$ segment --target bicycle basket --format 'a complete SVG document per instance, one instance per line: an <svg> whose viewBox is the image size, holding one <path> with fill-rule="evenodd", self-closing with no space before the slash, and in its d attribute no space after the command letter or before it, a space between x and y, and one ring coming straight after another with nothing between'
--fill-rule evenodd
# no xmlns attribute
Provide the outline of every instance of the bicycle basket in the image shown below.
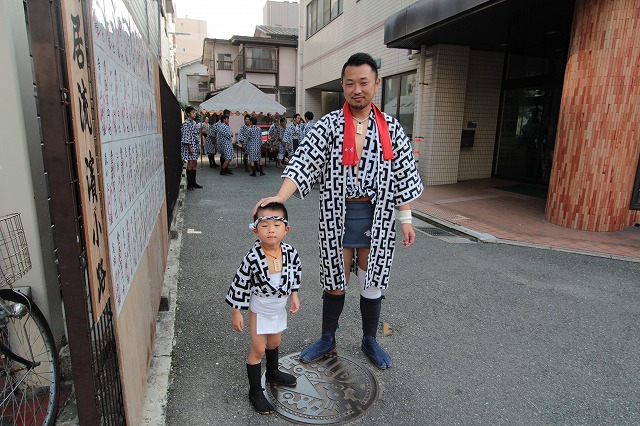
<svg viewBox="0 0 640 426"><path fill-rule="evenodd" d="M31 260L29 255L27 243L19 213L15 213L0 217L0 286L10 285L26 274L31 268Z"/></svg>

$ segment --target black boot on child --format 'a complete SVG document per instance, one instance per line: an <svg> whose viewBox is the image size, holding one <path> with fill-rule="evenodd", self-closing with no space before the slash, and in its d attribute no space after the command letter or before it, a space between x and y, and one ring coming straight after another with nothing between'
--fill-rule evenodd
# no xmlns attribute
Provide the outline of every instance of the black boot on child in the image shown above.
<svg viewBox="0 0 640 426"><path fill-rule="evenodd" d="M249 383L250 387L249 394L249 398L254 409L261 414L272 414L274 411L274 407L269 402L264 395L262 386L261 385L261 363L256 364L246 364Z"/></svg>
<svg viewBox="0 0 640 426"><path fill-rule="evenodd" d="M283 372L279 370L279 348L277 347L273 349L265 349L267 364L265 377L267 381L277 383L288 386L295 386L297 382L297 378L293 375Z"/></svg>

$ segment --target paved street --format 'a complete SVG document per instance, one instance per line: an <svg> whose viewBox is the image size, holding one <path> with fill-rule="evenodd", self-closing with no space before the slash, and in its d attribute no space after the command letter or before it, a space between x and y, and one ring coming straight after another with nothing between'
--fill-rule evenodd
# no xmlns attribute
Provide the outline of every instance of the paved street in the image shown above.
<svg viewBox="0 0 640 426"><path fill-rule="evenodd" d="M640 424L640 264L554 251L433 237L419 231L416 244L409 249L397 249L390 287L383 304L382 319L392 327L393 334L378 339L394 359L394 368L381 372L370 364L360 349L361 333L357 291L349 292L337 336L339 352L371 368L382 390L372 408L352 425L463 425ZM248 226L253 205L260 197L274 194L280 185L279 170L269 166L265 177L253 178L236 168L232 177L219 176L218 169L198 169L197 181L205 188L187 193L185 199L172 378L167 411L167 425L283 425L289 422L277 416L262 416L254 412L248 400L245 362L249 347L248 330L241 334L231 331L231 308L223 301L236 268L254 240ZM317 190L306 200L291 199L287 204L292 229L285 240L298 249L304 266L300 312L289 317L289 329L284 333L280 356L296 353L320 336L321 290L318 281L317 219Z"/></svg>

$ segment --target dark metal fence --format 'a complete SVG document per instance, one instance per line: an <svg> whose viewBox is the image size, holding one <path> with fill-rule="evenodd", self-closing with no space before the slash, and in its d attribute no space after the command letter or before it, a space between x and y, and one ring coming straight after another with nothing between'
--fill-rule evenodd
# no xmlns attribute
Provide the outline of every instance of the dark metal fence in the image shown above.
<svg viewBox="0 0 640 426"><path fill-rule="evenodd" d="M86 260L86 243L83 230L85 219L82 214L77 165L71 122L71 115L66 66L60 0L30 0L24 3L31 43L43 152L48 182L51 218L61 290L65 306L66 320L79 420L80 424L103 425L126 425L122 395L112 313L109 302L98 321L94 324L91 307ZM87 16L87 3L83 1L85 21ZM93 81L88 86L93 98ZM90 39L85 31L84 40Z"/></svg>
<svg viewBox="0 0 640 426"><path fill-rule="evenodd" d="M165 177L165 185L166 195L168 224L170 229L176 202L179 194L181 175L183 166L180 153L181 136L180 131L182 117L180 105L178 101L163 77L161 69L159 69L160 77L160 94L162 125Z"/></svg>

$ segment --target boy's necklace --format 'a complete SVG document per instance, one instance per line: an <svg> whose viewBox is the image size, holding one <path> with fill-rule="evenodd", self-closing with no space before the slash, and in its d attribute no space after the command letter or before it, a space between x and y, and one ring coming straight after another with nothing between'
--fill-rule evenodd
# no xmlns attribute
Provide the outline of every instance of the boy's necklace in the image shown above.
<svg viewBox="0 0 640 426"><path fill-rule="evenodd" d="M274 270L277 274L278 273L282 271L282 264L280 258L281 253L282 251L282 247L280 246L278 251L276 255L274 255L270 253L263 247L262 248L265 254L270 257L273 258Z"/></svg>

